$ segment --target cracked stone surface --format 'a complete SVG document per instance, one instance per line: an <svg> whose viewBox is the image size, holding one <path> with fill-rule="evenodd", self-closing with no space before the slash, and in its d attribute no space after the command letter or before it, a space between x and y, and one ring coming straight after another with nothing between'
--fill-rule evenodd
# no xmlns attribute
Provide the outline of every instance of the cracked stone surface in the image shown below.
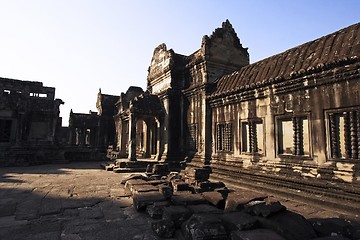
<svg viewBox="0 0 360 240"><path fill-rule="evenodd" d="M95 239L99 240L106 239L160 239L152 230L151 225L152 219L143 212L137 212L133 205L133 200L125 193L124 186L119 183L131 173L116 173L100 169L98 162L82 162L80 163L60 164L0 169L0 239L25 239L29 240L38 239L42 240L53 239L66 240ZM279 199L287 208L300 213L308 218L339 217L341 214L303 203L296 202L291 199Z"/></svg>
<svg viewBox="0 0 360 240"><path fill-rule="evenodd" d="M97 162L89 163L75 163L56 165L48 165L0 169L0 239L56 239L63 240L98 239L158 239L151 230L150 217L135 211L132 206L132 199L126 195L120 182L127 174L108 172L101 170Z"/></svg>

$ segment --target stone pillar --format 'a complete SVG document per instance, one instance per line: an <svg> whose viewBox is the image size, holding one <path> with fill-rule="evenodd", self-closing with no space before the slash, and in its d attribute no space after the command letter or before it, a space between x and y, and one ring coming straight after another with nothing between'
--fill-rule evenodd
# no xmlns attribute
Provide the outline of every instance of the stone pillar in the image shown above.
<svg viewBox="0 0 360 240"><path fill-rule="evenodd" d="M158 127L158 131L160 131L160 134L158 134L158 142L161 138L161 145L160 151L161 149L161 154L160 153L158 154L162 156L163 159L161 160L165 161L167 157L168 152L170 147L169 144L170 144L169 141L171 140L170 121L169 122L170 109L169 104L170 106L170 100L168 95L164 100L163 102L165 110L166 111L162 126L160 124L160 122L159 121ZM161 129L160 126L162 127Z"/></svg>
<svg viewBox="0 0 360 240"><path fill-rule="evenodd" d="M157 134L156 141L157 139L156 144L156 158L154 159L161 160L162 154L162 148L161 144L162 146L161 133L161 125L159 120L157 118L156 121L156 136Z"/></svg>
<svg viewBox="0 0 360 240"><path fill-rule="evenodd" d="M128 159L132 161L136 161L136 119L133 113L131 113L129 117L129 152Z"/></svg>
<svg viewBox="0 0 360 240"><path fill-rule="evenodd" d="M145 125L145 137L144 135L145 143L145 158L149 158L151 155L151 145L150 140L151 142L150 134L151 136L150 130L151 132L151 126L148 120Z"/></svg>
<svg viewBox="0 0 360 240"><path fill-rule="evenodd" d="M206 105L205 116L205 146L205 162L204 160L205 165L211 164L210 163L212 152L212 129L212 113L211 108L207 101L205 101ZM206 98L206 96L203 97Z"/></svg>

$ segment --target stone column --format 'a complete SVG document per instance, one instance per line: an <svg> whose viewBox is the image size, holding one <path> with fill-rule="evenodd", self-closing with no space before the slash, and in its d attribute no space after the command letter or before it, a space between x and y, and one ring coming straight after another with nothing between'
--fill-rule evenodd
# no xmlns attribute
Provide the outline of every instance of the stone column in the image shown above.
<svg viewBox="0 0 360 240"><path fill-rule="evenodd" d="M161 160L162 154L162 149L161 145L163 140L161 140L161 125L159 120L157 118L156 120L156 136L157 134L156 141L157 139L156 144L156 158L154 159L158 160Z"/></svg>
<svg viewBox="0 0 360 240"><path fill-rule="evenodd" d="M126 155L126 148L128 136L126 134L126 130L128 126L128 125L124 120L120 119L120 125L118 131L119 136L118 141L119 153L121 157L125 157Z"/></svg>
<svg viewBox="0 0 360 240"><path fill-rule="evenodd" d="M205 165L209 165L210 163L212 152L212 113L211 108L207 100L206 99L206 93L205 91L201 97L202 99L203 109L203 125L202 129L199 130L202 131L201 137L204 136L204 158L203 160Z"/></svg>
<svg viewBox="0 0 360 240"><path fill-rule="evenodd" d="M136 161L136 119L133 113L131 113L129 117L129 152L128 159L132 161Z"/></svg>
<svg viewBox="0 0 360 240"><path fill-rule="evenodd" d="M161 140L161 150L163 159L161 159L165 161L169 150L169 141L171 141L170 121L169 122L170 109L169 105L170 103L169 96L167 96L164 100L163 102L166 113L163 121L163 129L160 128L160 122L158 126L158 131L160 131L160 134L158 134L158 140L162 139Z"/></svg>
<svg viewBox="0 0 360 240"><path fill-rule="evenodd" d="M151 145L150 141L151 141L150 137L151 133L150 134L151 129L151 125L149 121L145 122L145 127L146 129L144 138L145 140L145 158L149 158L151 155Z"/></svg>

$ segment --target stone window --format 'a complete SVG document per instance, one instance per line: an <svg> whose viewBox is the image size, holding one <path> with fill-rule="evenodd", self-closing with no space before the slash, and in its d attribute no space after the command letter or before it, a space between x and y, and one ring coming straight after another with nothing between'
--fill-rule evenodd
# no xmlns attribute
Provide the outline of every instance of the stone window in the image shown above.
<svg viewBox="0 0 360 240"><path fill-rule="evenodd" d="M12 121L10 120L6 120L0 119L0 142L10 142L11 134Z"/></svg>
<svg viewBox="0 0 360 240"><path fill-rule="evenodd" d="M298 117L287 117L278 119L278 153L285 155L306 156L310 156L310 145L309 122L307 116L300 116Z"/></svg>
<svg viewBox="0 0 360 240"><path fill-rule="evenodd" d="M249 153L262 153L264 148L263 144L264 140L263 133L264 129L263 128L263 123L261 119L251 119L246 122L242 122L241 125L242 152Z"/></svg>
<svg viewBox="0 0 360 240"><path fill-rule="evenodd" d="M334 159L360 159L360 143L359 145L360 137L360 109L354 109L350 110L338 112L332 112L328 113L329 133L330 153L330 157Z"/></svg>
<svg viewBox="0 0 360 240"><path fill-rule="evenodd" d="M233 138L232 123L218 123L216 126L216 150L219 152L229 152L233 151Z"/></svg>
<svg viewBox="0 0 360 240"><path fill-rule="evenodd" d="M193 125L189 125L189 133L188 140L189 148L192 150L196 150L197 148L197 124L191 124Z"/></svg>

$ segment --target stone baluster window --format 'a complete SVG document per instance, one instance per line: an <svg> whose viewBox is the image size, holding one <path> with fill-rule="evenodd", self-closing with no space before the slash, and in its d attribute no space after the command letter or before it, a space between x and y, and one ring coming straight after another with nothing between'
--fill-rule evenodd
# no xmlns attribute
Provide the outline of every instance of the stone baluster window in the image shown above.
<svg viewBox="0 0 360 240"><path fill-rule="evenodd" d="M295 116L293 117L287 117L278 119L278 153L283 155L304 156L310 156L310 143L309 126L309 122L307 116Z"/></svg>
<svg viewBox="0 0 360 240"><path fill-rule="evenodd" d="M263 140L264 142L263 135L263 124L261 119L252 119L254 120L249 120L245 122L242 122L241 126L242 148L242 152L249 153L262 153L263 151Z"/></svg>
<svg viewBox="0 0 360 240"><path fill-rule="evenodd" d="M360 110L355 108L354 110L335 112L328 113L329 131L330 153L330 157L333 159L360 159Z"/></svg>
<svg viewBox="0 0 360 240"><path fill-rule="evenodd" d="M233 151L233 136L232 123L218 123L216 126L216 151L219 152L229 152Z"/></svg>

